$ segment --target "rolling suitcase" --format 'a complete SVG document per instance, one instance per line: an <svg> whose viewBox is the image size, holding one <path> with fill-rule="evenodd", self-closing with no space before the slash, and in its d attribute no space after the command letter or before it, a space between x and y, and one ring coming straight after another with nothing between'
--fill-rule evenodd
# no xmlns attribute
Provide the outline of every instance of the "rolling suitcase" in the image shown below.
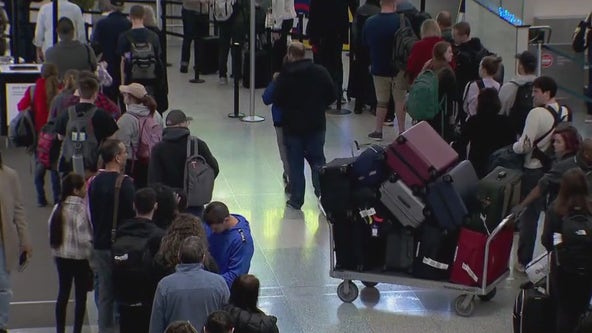
<svg viewBox="0 0 592 333"><path fill-rule="evenodd" d="M450 276L450 272L454 258L458 236L458 232L448 231L437 226L426 223L422 227L420 231L419 242L417 243L413 267L413 276L420 278L434 280L448 280Z"/></svg>
<svg viewBox="0 0 592 333"><path fill-rule="evenodd" d="M200 73L205 75L217 73L218 69L218 60L219 38L218 36L206 36L198 39L198 64Z"/></svg>
<svg viewBox="0 0 592 333"><path fill-rule="evenodd" d="M451 177L446 176L437 181L427 185L426 202L431 214L439 225L444 228L450 230L456 230L460 227L467 216L468 212L464 202L454 186Z"/></svg>
<svg viewBox="0 0 592 333"><path fill-rule="evenodd" d="M413 265L415 251L415 244L414 231L411 229L402 227L389 233L386 237L386 248L384 270L406 271L406 272L410 273Z"/></svg>
<svg viewBox="0 0 592 333"><path fill-rule="evenodd" d="M468 209L474 206L475 204L477 192L477 186L479 179L473 166L469 160L463 160L442 177L450 177L454 188L461 197Z"/></svg>
<svg viewBox="0 0 592 333"><path fill-rule="evenodd" d="M469 227L475 230L483 230L483 225L482 220L485 219L485 223L490 233L509 213L511 209L518 204L520 200L521 182L522 171L497 167L480 181L477 186L477 198L479 202L479 211L472 212L469 222Z"/></svg>
<svg viewBox="0 0 592 333"><path fill-rule="evenodd" d="M255 51L255 89L264 88L268 85L272 78L271 59L271 54L269 50L265 49L260 49ZM244 88L250 88L250 55L247 51L243 56L243 73L242 80Z"/></svg>
<svg viewBox="0 0 592 333"><path fill-rule="evenodd" d="M371 145L358 156L352 166L352 170L357 183L362 186L366 186L376 188L387 179L387 170L385 152L383 147L378 145Z"/></svg>
<svg viewBox="0 0 592 333"><path fill-rule="evenodd" d="M461 228L458 244L456 251L456 257L452 266L450 281L454 283L470 286L480 286L483 280L483 271L485 259L485 248L488 236L487 234L475 231L465 228ZM511 226L502 229L490 243L488 263L487 284L491 284L493 282L507 271L509 262L513 239L513 229Z"/></svg>
<svg viewBox="0 0 592 333"><path fill-rule="evenodd" d="M400 180L390 179L382 184L380 188L380 200L384 205L395 217L403 226L407 226L415 228L419 226L425 219L425 205L420 198L413 194L410 188Z"/></svg>
<svg viewBox="0 0 592 333"><path fill-rule="evenodd" d="M446 171L455 163L458 158L458 154L440 136L427 122L422 121L405 131L391 144L387 150L387 163L391 170L397 174L402 179L404 183L413 188L421 188L427 183L433 180Z"/></svg>
<svg viewBox="0 0 592 333"><path fill-rule="evenodd" d="M354 209L351 204L352 181L351 166L355 159L353 158L339 158L331 161L321 168L320 172L321 202L322 207L329 221L333 222L333 218L342 217L347 214L348 210Z"/></svg>
<svg viewBox="0 0 592 333"><path fill-rule="evenodd" d="M513 312L513 333L551 333L555 332L554 313L554 307L551 298L543 287L534 286L532 283L525 283L521 288L515 302Z"/></svg>

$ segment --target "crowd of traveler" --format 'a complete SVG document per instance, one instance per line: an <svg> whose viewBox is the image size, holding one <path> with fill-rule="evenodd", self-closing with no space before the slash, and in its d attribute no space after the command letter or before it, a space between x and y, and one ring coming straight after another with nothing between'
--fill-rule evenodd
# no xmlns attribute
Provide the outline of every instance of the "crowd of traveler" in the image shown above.
<svg viewBox="0 0 592 333"><path fill-rule="evenodd" d="M188 178L209 175L212 186L221 167L205 141L191 134L191 118L180 110L171 110L162 118L168 104L164 34L156 27L151 7L132 5L128 18L122 13L123 1L101 1L106 15L96 23L89 43L79 7L65 0L60 0L59 43L53 44L51 22L53 8L49 3L40 8L34 40L37 60L43 63L40 78L27 90L18 105L19 111L32 110L39 143L35 149L35 187L39 207L49 206L44 187L45 173L50 173L54 206L49 218L49 241L60 281L55 313L57 332L64 332L69 294L74 284L75 303L74 332L81 332L86 310L87 292L94 290L100 332L114 332L117 324L122 332L233 332L278 332L277 319L258 308L259 280L248 273L254 250L249 221L219 201L196 200L196 188L188 186ZM491 170L491 157L501 152L522 156L522 201L512 210L519 221L518 263L514 269L520 273L533 258L539 214L546 209L542 242L548 252L561 247L562 221L575 215L592 218L587 174L592 170L592 139L582 139L572 122L571 110L557 101L557 84L552 77L535 75L538 59L528 50L517 55L517 75L504 83L502 59L485 48L466 21L452 24L450 13L443 11L433 19L420 20L399 0L368 1L358 9L353 6L351 79L358 113L367 106L376 110L376 127L367 137L381 141L389 106L393 101L398 133L405 131L406 99L425 72L435 73L440 111L426 121L472 163L481 179ZM305 46L299 42L286 43L295 14L292 0L273 5L273 77L262 98L271 105L289 208L301 209L305 195L304 161L309 162L315 196L320 197L319 171L325 163L324 151L327 107L342 97L341 49L348 26L321 23L324 13L333 8L313 0L309 30L315 60L307 59ZM0 248L0 332L6 331L10 293L9 274L19 264L23 267L32 253L18 175L0 160L0 197L3 241ZM553 264L551 276L551 294L556 306L556 332L570 332L592 297L592 280ZM184 34L180 70L187 73L191 43L206 35L208 7L194 1L183 1ZM227 83L227 59L231 40L244 42L245 11L237 10L219 21L219 83ZM410 25L417 35L404 61L393 61L393 41L404 25ZM579 27L585 48L592 45L590 15Z"/></svg>

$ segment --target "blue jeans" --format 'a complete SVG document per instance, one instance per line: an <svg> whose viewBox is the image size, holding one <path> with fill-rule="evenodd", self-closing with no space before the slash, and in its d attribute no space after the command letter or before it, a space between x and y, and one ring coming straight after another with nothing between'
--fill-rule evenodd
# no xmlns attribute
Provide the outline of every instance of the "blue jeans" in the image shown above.
<svg viewBox="0 0 592 333"><path fill-rule="evenodd" d="M99 332L104 333L112 333L115 331L114 308L114 290L112 273L111 252L110 250L100 250L94 249L92 255L91 262L91 267L98 278L99 291L98 320Z"/></svg>
<svg viewBox="0 0 592 333"><path fill-rule="evenodd" d="M291 188L291 194L289 204L296 208L300 208L304 204L305 187L304 164L304 159L306 159L311 169L312 181L315 191L315 195L319 196L320 192L319 171L325 163L324 149L325 137L325 130L297 136L286 134L284 136L289 166L289 176Z"/></svg>
<svg viewBox="0 0 592 333"><path fill-rule="evenodd" d="M53 196L54 204L59 202L60 194L60 177L58 171L54 170L48 169L45 166L38 162L36 162L36 165L34 181L36 189L37 195L37 202L40 204L47 204L47 200L45 194L45 187L44 189L45 181L45 177L46 171L49 170L51 180Z"/></svg>
<svg viewBox="0 0 592 333"><path fill-rule="evenodd" d="M4 244L0 244L0 329L7 329L9 310L10 302L12 295L10 280L10 275L6 269L6 265L4 249Z"/></svg>
<svg viewBox="0 0 592 333"><path fill-rule="evenodd" d="M540 198L530 204L526 209L520 218L520 229L517 255L519 263L525 266L532 261L536 240L539 216L543 209L544 199ZM538 180L543 176L544 172L540 169L525 169L522 178L522 184L521 192L523 196L527 195L538 184Z"/></svg>
<svg viewBox="0 0 592 333"><path fill-rule="evenodd" d="M198 65L197 52L198 48L197 43L197 38L208 36L209 22L208 14L201 14L195 11L183 9L182 10L183 30L183 34L181 58L181 64L186 66L189 64L191 43L194 42L195 60L194 59L195 69Z"/></svg>

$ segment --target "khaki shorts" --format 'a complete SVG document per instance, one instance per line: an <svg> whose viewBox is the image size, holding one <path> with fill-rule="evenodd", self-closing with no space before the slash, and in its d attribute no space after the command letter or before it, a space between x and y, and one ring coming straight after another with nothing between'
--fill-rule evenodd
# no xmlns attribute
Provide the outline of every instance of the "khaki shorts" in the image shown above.
<svg viewBox="0 0 592 333"><path fill-rule="evenodd" d="M374 84L375 88L375 92L377 100L377 107L387 107L392 94L395 102L404 103L406 94L409 87L408 81L405 76L405 71L399 71L396 77L374 76L373 77Z"/></svg>

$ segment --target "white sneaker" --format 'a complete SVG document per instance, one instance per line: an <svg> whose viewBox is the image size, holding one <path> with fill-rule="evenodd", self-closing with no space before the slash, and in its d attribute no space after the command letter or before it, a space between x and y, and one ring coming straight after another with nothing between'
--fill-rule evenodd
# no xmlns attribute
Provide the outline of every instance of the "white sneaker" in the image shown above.
<svg viewBox="0 0 592 333"><path fill-rule="evenodd" d="M226 85L228 84L228 80L227 77L220 77L219 80L219 85Z"/></svg>

